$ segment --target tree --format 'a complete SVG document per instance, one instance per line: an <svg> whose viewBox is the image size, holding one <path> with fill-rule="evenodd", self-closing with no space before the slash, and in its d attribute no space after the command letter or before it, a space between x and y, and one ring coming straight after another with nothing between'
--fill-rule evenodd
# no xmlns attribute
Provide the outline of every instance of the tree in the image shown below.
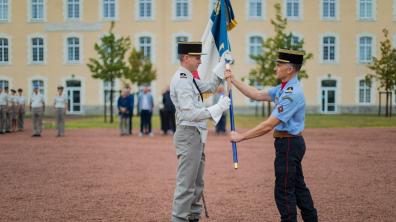
<svg viewBox="0 0 396 222"><path fill-rule="evenodd" d="M126 53L129 49L131 44L128 37L123 37L117 38L113 32L115 24L116 23L112 22L109 32L100 39L100 44L95 43L94 48L97 53L99 57L98 59L94 58L90 58L87 65L91 72L93 78L99 79L110 82L111 86L110 95L110 123L114 122L113 121L113 103L114 83L115 79L122 77L128 69L124 58ZM104 107L105 111L106 113L106 107Z"/></svg>
<svg viewBox="0 0 396 222"><path fill-rule="evenodd" d="M144 84L149 83L154 80L156 79L156 71L157 70L153 69L153 65L149 59L145 56L143 51L138 51L134 48L133 48L128 58L129 68L128 66L127 72L124 73L124 78L125 78L131 81L131 83L136 83L138 86Z"/></svg>
<svg viewBox="0 0 396 222"><path fill-rule="evenodd" d="M377 80L380 84L378 90L382 89L385 90L386 98L385 116L390 116L392 107L389 105L392 103L390 98L393 90L396 88L396 49L391 47L391 42L389 38L389 32L387 29L383 29L385 40L380 42L380 46L381 56L380 58L374 57L372 61L367 67L375 73L367 74L366 77L366 83L371 85L372 80ZM379 94L381 97L381 93L379 90Z"/></svg>
<svg viewBox="0 0 396 222"><path fill-rule="evenodd" d="M274 69L277 63L273 61L277 59L277 50L281 48L297 50L303 49L304 43L304 39L294 39L292 32L286 33L287 19L282 17L281 10L281 4L277 2L274 6L276 12L276 16L275 20L271 19L271 23L274 27L275 35L276 36L268 38L262 43L263 53L260 55L253 55L249 56L257 63L256 67L252 69L249 73L248 79L250 85L273 86L279 84L275 77L274 73ZM309 78L305 70L301 69L298 75L298 79ZM304 56L304 63L313 57L313 53L306 53ZM269 101L268 103L268 115L270 115L271 106Z"/></svg>

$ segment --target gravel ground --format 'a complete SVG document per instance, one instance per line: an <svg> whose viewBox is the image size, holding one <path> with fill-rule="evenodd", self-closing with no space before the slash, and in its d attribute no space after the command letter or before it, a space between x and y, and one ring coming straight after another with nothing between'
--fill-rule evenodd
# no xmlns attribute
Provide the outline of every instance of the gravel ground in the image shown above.
<svg viewBox="0 0 396 222"><path fill-rule="evenodd" d="M32 138L30 130L12 134L0 135L0 221L170 221L172 199L175 186L176 159L171 136L163 136L156 132L155 137L120 137L116 129L81 129L66 131L66 137L56 138L54 130L45 130L42 138ZM304 133L307 149L303 164L306 181L312 193L319 215L320 221L366 221L393 221L396 216L396 128L371 129L307 129ZM207 156L205 177L206 185L205 195L210 217L201 221L279 221L273 195L274 175L273 168L274 150L272 136L266 136L238 144L240 167L237 171L232 168L232 158L231 147L226 136L218 136L210 133L206 150Z"/></svg>

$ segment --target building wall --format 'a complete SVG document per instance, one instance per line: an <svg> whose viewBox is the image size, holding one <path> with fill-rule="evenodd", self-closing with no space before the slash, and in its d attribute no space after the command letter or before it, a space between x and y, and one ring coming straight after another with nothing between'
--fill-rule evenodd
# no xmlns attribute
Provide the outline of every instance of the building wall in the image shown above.
<svg viewBox="0 0 396 222"><path fill-rule="evenodd" d="M23 88L27 96L31 91L31 80L40 79L44 81L47 104L52 103L58 85L66 85L66 80L80 80L82 84L81 91L81 100L85 113L90 113L103 105L103 81L93 79L86 64L90 58L96 56L93 46L109 28L110 22L101 17L102 0L82 0L82 13L80 21L65 21L65 0L45 0L45 20L41 22L32 22L29 18L29 8L30 0L9 1L10 11L8 21L0 21L0 36L7 36L11 43L10 64L0 64L0 79L10 80L10 88ZM310 78L302 80L309 112L321 112L321 79L337 79L336 95L337 105L337 112L374 112L378 103L375 82L373 88L370 104L359 105L358 80L370 71L365 65L358 62L357 40L359 35L368 34L373 37L375 44L373 55L379 55L379 41L383 40L382 28L389 28L391 38L396 39L396 26L395 3L391 0L374 0L374 20L362 21L357 18L358 0L343 1L337 0L338 15L335 20L327 21L321 18L321 0L300 0L302 16L299 20L289 20L288 30L305 38L305 50L314 54L314 58L307 63L305 67ZM153 0L153 15L151 20L137 20L137 0L116 0L116 26L114 31L117 36L130 36L133 46L137 46L138 37L144 35L151 36L153 41L153 62L157 71L157 80L152 83L155 98L159 97L162 89L166 87L178 66L174 59L174 36L179 33L187 34L193 40L199 40L205 28L209 16L211 0L189 0L191 13L186 20L178 20L174 18L174 0ZM233 71L238 79L248 75L250 69L254 67L248 56L248 37L256 33L266 38L274 34L270 19L275 17L274 3L281 2L284 7L285 1L263 0L263 18L253 19L248 17L248 0L243 0L232 0L235 15L239 25L230 33L233 55L236 61ZM69 36L81 36L82 61L78 64L65 64L65 39ZM327 33L337 36L337 58L335 64L326 64L321 59L321 38ZM38 35L45 38L45 64L29 64L29 37ZM253 104L239 93L234 93L235 104L241 112L248 111ZM123 84L119 82L118 87Z"/></svg>

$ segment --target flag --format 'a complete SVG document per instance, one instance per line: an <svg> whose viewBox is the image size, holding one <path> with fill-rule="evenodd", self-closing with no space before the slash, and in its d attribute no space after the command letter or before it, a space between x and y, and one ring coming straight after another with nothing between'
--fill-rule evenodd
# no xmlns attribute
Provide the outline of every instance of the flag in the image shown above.
<svg viewBox="0 0 396 222"><path fill-rule="evenodd" d="M198 73L201 80L208 80L212 79L213 75L216 74L224 73L226 68L226 64L233 60L232 59L230 42L228 36L228 32L235 27L237 23L235 20L230 0L218 0L211 15L201 40L202 42L202 51L207 54L201 56L201 64L198 68ZM231 100L230 111L230 120L231 130L234 132L235 128L232 95L232 91L229 87L229 96ZM235 142L232 142L233 160L235 170L238 168L238 162L237 147Z"/></svg>
<svg viewBox="0 0 396 222"><path fill-rule="evenodd" d="M201 64L198 68L199 77L203 80L210 80L214 73L224 73L226 60L232 60L230 44L227 31L229 31L236 26L237 22L235 20L233 11L231 5L230 0L218 0L215 5L210 17L207 25L203 35L201 41L203 45L202 50L206 55L201 55Z"/></svg>

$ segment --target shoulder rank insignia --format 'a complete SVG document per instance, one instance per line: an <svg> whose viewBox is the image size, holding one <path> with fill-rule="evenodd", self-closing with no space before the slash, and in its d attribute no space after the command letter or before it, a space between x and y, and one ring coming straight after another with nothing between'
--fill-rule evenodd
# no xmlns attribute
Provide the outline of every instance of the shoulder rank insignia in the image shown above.
<svg viewBox="0 0 396 222"><path fill-rule="evenodd" d="M288 101L293 102L293 99L289 96L284 96L283 95L282 100L290 100Z"/></svg>
<svg viewBox="0 0 396 222"><path fill-rule="evenodd" d="M187 74L183 73L180 73L180 78L187 78Z"/></svg>
<svg viewBox="0 0 396 222"><path fill-rule="evenodd" d="M293 91L293 87L288 87L285 92L286 93L292 93Z"/></svg>

